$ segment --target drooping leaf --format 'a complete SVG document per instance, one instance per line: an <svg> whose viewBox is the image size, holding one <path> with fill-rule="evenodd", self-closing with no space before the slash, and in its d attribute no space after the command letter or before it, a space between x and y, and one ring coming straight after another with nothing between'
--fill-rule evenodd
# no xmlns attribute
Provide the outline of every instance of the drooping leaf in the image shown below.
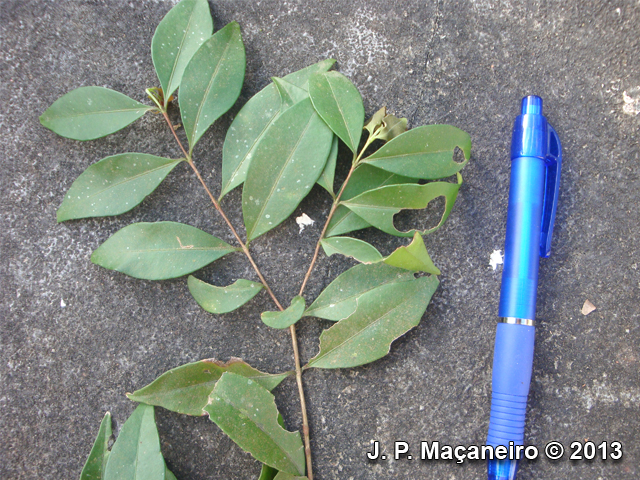
<svg viewBox="0 0 640 480"><path fill-rule="evenodd" d="M262 312L261 317L262 321L267 325L273 328L280 329L287 328L294 324L302 318L305 308L305 299L301 296L297 296L293 298L289 307L283 311L274 311Z"/></svg>
<svg viewBox="0 0 640 480"><path fill-rule="evenodd" d="M244 79L245 67L245 52L238 23L233 21L204 42L192 58L185 70L180 87L180 96L179 101L182 121L189 143L190 152L208 128L235 103L240 93Z"/></svg>
<svg viewBox="0 0 640 480"><path fill-rule="evenodd" d="M126 153L107 157L88 167L73 183L57 213L57 221L60 222L71 219L117 215L128 211L137 205L158 186L168 174L182 159L174 160L141 153Z"/></svg>
<svg viewBox="0 0 640 480"><path fill-rule="evenodd" d="M304 313L304 316L313 316L335 321L346 318L356 310L356 299L361 296L381 286L392 283L403 283L414 279L413 274L409 271L389 266L383 263L369 265L365 264L356 265L339 276L328 285Z"/></svg>
<svg viewBox="0 0 640 480"><path fill-rule="evenodd" d="M159 406L178 413L197 416L204 415L203 407L208 403L208 398L216 383L225 372L231 372L252 380L271 391L293 372L287 372L280 374L268 374L255 369L240 359L232 358L225 363L212 359L208 359L183 365L166 372L148 385L126 396L132 401Z"/></svg>
<svg viewBox="0 0 640 480"><path fill-rule="evenodd" d="M378 110L366 123L363 128L369 132L369 136L374 136L375 133L381 128L383 119L387 115L386 108L384 106Z"/></svg>
<svg viewBox="0 0 640 480"><path fill-rule="evenodd" d="M344 368L357 366L372 362L388 354L392 342L418 324L429 302L439 283L437 277L429 276L416 279L409 282L393 283L377 288L375 296L360 297L357 301L357 307L354 313L323 332L320 338L320 352L310 360L308 366L318 368Z"/></svg>
<svg viewBox="0 0 640 480"><path fill-rule="evenodd" d="M170 471L166 465L165 466L165 475L164 480L177 480L174 474Z"/></svg>
<svg viewBox="0 0 640 480"><path fill-rule="evenodd" d="M335 171L338 153L338 137L334 135L332 144L330 152L324 168L321 175L317 181L318 184L324 188L334 197L333 183L334 184Z"/></svg>
<svg viewBox="0 0 640 480"><path fill-rule="evenodd" d="M286 107L282 108L280 95L275 85L271 83L255 95L244 105L233 121L227 133L223 147L222 180L221 198L233 189L244 182L250 161L256 146L271 124ZM328 59L287 75L282 79L300 88L307 89L309 77L315 73L329 70L336 60Z"/></svg>
<svg viewBox="0 0 640 480"><path fill-rule="evenodd" d="M384 259L384 262L389 265L413 271L420 271L437 275L441 274L440 270L434 265L428 253L422 237L418 232L415 232L412 242L407 246L400 247L393 252L388 257Z"/></svg>
<svg viewBox="0 0 640 480"><path fill-rule="evenodd" d="M242 279L237 280L235 283L226 287L218 287L199 280L192 276L188 277L188 287L190 292L198 304L205 310L211 313L225 313L233 311L246 303L254 297L263 288L262 284Z"/></svg>
<svg viewBox="0 0 640 480"><path fill-rule="evenodd" d="M305 471L305 462L304 449L299 432L288 432L278 424L278 414L273 395L254 381L228 372L223 374L211 393L209 402L204 409L209 415L210 419L218 425L233 441L259 461L279 470L296 475L303 475Z"/></svg>
<svg viewBox="0 0 640 480"><path fill-rule="evenodd" d="M363 128L364 118L364 108L361 95L355 86L343 75L334 71L314 75L309 82L309 92L314 108L335 134L340 137L350 150L355 154L358 148Z"/></svg>
<svg viewBox="0 0 640 480"><path fill-rule="evenodd" d="M154 416L154 407L141 404L134 411L122 427L115 443L112 448L105 470L105 480L164 480L166 469L165 463L160 448L160 442Z"/></svg>
<svg viewBox="0 0 640 480"><path fill-rule="evenodd" d="M274 480L274 479L278 473L279 472L275 469L267 465L262 464L262 468L258 480Z"/></svg>
<svg viewBox="0 0 640 480"><path fill-rule="evenodd" d="M365 241L349 237L332 237L322 239L321 244L327 256L330 256L336 253L352 257L362 263L374 263L382 260L384 258L377 249Z"/></svg>
<svg viewBox="0 0 640 480"><path fill-rule="evenodd" d="M207 0L183 0L168 12L156 29L152 41L151 50L153 63L164 93L164 106L166 107L171 94L179 87L185 68L195 53L204 42L211 37L213 30L213 23Z"/></svg>
<svg viewBox="0 0 640 480"><path fill-rule="evenodd" d="M110 439L112 435L112 422L110 413L107 411L100 425L99 431L90 453L83 468L80 476L80 480L104 480L104 473L109 455L110 453L108 449Z"/></svg>
<svg viewBox="0 0 640 480"><path fill-rule="evenodd" d="M256 148L249 166L242 196L243 214L248 240L253 240L278 225L289 216L308 193L322 172L331 147L332 132L315 112L308 98L289 108L272 123Z"/></svg>
<svg viewBox="0 0 640 480"><path fill-rule="evenodd" d="M278 472L274 480L308 480L308 477L302 476L295 476L291 474L284 472Z"/></svg>
<svg viewBox="0 0 640 480"><path fill-rule="evenodd" d="M301 88L283 79L272 77L273 84L275 84L281 99L282 107L286 109L303 100L309 96L307 90Z"/></svg>
<svg viewBox="0 0 640 480"><path fill-rule="evenodd" d="M384 116L381 126L375 135L375 138L387 142L404 133L407 129L407 125L408 121L407 118L400 118L389 114Z"/></svg>
<svg viewBox="0 0 640 480"><path fill-rule="evenodd" d="M470 157L471 143L470 136L465 132L455 127L447 125L429 125L412 129L394 138L371 155L364 159L363 162L390 172L420 179L438 179L450 176L461 170L467 163ZM453 158L456 146L460 148L464 154L465 161L458 163Z"/></svg>
<svg viewBox="0 0 640 480"><path fill-rule="evenodd" d="M136 101L116 91L101 87L89 86L76 89L66 94L54 102L40 117L41 124L59 135L76 140L93 140L113 133L125 127L149 111L155 108Z"/></svg>
<svg viewBox="0 0 640 480"><path fill-rule="evenodd" d="M371 225L389 234L405 237L413 236L417 230L413 229L406 232L398 231L393 224L393 216L404 209L421 209L426 208L430 201L441 196L445 197L445 208L439 223L432 228L419 233L423 235L434 231L441 227L449 215L455 202L462 179L461 175L457 173L458 183L440 182L433 182L423 185L408 184L387 186L368 191L342 203L344 205Z"/></svg>
<svg viewBox="0 0 640 480"><path fill-rule="evenodd" d="M118 271L136 278L155 280L174 278L190 273L237 249L232 247L223 241L189 225L173 222L158 222L154 223L138 223L130 225L118 231L92 253L91 260L92 262L105 268Z"/></svg>
<svg viewBox="0 0 640 480"><path fill-rule="evenodd" d="M415 179L394 174L362 163L353 173L341 197L342 202L348 200L366 191L372 190L382 186L409 183L415 183ZM371 226L370 224L341 204L336 210L327 228L326 236L329 237L343 234Z"/></svg>

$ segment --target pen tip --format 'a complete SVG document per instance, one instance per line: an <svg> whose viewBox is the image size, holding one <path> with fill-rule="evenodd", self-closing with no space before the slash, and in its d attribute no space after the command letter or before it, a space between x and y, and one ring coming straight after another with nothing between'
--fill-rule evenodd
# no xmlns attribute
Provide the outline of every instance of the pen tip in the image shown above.
<svg viewBox="0 0 640 480"><path fill-rule="evenodd" d="M518 461L505 459L506 460L488 460L488 480L515 480L518 466Z"/></svg>

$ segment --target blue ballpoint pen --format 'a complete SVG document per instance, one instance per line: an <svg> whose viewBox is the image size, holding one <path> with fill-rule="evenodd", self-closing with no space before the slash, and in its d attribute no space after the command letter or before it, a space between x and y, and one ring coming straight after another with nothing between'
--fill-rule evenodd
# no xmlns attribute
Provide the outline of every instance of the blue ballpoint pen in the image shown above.
<svg viewBox="0 0 640 480"><path fill-rule="evenodd" d="M499 309L500 320L497 326L493 364L491 411L487 444L496 447L502 445L508 448L523 445L526 407L532 371L534 345L536 297L538 280L539 257L548 257L558 198L561 163L561 144L555 131L542 114L542 98L528 95L522 101L521 114L515 120L511 148L511 171L504 260ZM488 480L515 480L519 460L522 456L522 451L513 458L488 460Z"/></svg>

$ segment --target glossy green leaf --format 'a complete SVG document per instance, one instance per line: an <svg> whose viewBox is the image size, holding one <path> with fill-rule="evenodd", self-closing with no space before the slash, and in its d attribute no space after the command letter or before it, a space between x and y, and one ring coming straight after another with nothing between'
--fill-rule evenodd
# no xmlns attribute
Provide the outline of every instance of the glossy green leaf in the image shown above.
<svg viewBox="0 0 640 480"><path fill-rule="evenodd" d="M428 253L422 237L418 232L415 232L412 242L407 246L400 247L393 252L388 257L384 259L384 262L389 265L413 271L420 271L437 275L441 274L440 270L434 265Z"/></svg>
<svg viewBox="0 0 640 480"><path fill-rule="evenodd" d="M411 281L415 278L411 272L381 263L375 264L363 264L357 265L343 273L327 286L305 312L303 316L313 316L335 321L346 318L356 310L356 300L363 295L387 284Z"/></svg>
<svg viewBox="0 0 640 480"><path fill-rule="evenodd" d="M155 280L174 278L193 272L229 253L237 250L221 240L191 226L173 222L158 222L154 223L138 223L130 225L118 231L99 247L91 256L92 262L105 268L118 271L136 278Z"/></svg>
<svg viewBox="0 0 640 480"><path fill-rule="evenodd" d="M223 374L210 395L209 403L204 409L209 415L210 419L218 425L233 441L259 461L279 470L296 475L302 475L305 471L305 462L304 449L299 432L288 432L278 424L278 414L273 395L254 381L228 372Z"/></svg>
<svg viewBox="0 0 640 480"><path fill-rule="evenodd" d="M343 75L334 71L314 75L309 82L309 93L314 107L318 113L335 134L340 137L350 150L355 154L358 148L363 128L364 118L364 108L361 95L355 86Z"/></svg>
<svg viewBox="0 0 640 480"><path fill-rule="evenodd" d="M105 158L88 167L73 183L57 213L57 221L60 222L71 219L116 215L129 211L144 200L146 196L152 193L173 168L183 160L169 159L141 153L126 153Z"/></svg>
<svg viewBox="0 0 640 480"><path fill-rule="evenodd" d="M321 244L327 256L330 256L336 253L351 257L362 263L373 263L382 261L383 257L377 249L365 241L349 237L332 237L322 239Z"/></svg>
<svg viewBox="0 0 640 480"><path fill-rule="evenodd" d="M66 94L54 102L40 117L41 124L61 136L77 140L91 140L111 134L125 127L146 113L146 112L155 108L136 101L116 91L101 87L89 86L76 89Z"/></svg>
<svg viewBox="0 0 640 480"><path fill-rule="evenodd" d="M173 473L172 473L165 464L165 475L164 480L177 480L177 479Z"/></svg>
<svg viewBox="0 0 640 480"><path fill-rule="evenodd" d="M159 438L154 416L154 407L141 404L134 411L122 427L115 443L112 448L105 470L105 480L164 480L166 469L165 463L161 453Z"/></svg>
<svg viewBox="0 0 640 480"><path fill-rule="evenodd" d="M275 469L267 465L262 464L262 468L258 480L274 480L274 479L278 473L279 472Z"/></svg>
<svg viewBox="0 0 640 480"><path fill-rule="evenodd" d="M420 277L409 282L394 283L377 288L375 296L362 297L357 300L357 307L354 313L323 332L320 337L320 352L310 360L308 366L318 368L344 368L357 366L372 362L388 354L392 342L418 324L429 302L439 283L436 276Z"/></svg>
<svg viewBox="0 0 640 480"><path fill-rule="evenodd" d="M151 46L152 59L164 93L164 106L166 107L171 94L178 88L187 65L196 52L205 41L211 37L213 30L213 23L207 0L183 0L168 12L156 29Z"/></svg>
<svg viewBox="0 0 640 480"><path fill-rule="evenodd" d="M338 137L334 135L331 149L324 168L317 182L321 186L333 196L334 196L334 192L333 188L338 152Z"/></svg>
<svg viewBox="0 0 640 480"><path fill-rule="evenodd" d="M239 25L235 22L231 22L203 43L185 69L181 84L179 101L182 121L189 143L190 152L208 128L235 103L240 93L244 79L245 67L245 52Z"/></svg>
<svg viewBox="0 0 640 480"><path fill-rule="evenodd" d="M309 97L307 90L301 88L283 79L272 77L273 84L275 84L281 99L282 108L286 109Z"/></svg>
<svg viewBox="0 0 640 480"><path fill-rule="evenodd" d="M280 329L287 328L294 324L302 318L305 308L305 299L301 296L297 296L293 298L289 307L283 311L276 311L262 312L261 317L262 321L267 325L273 328Z"/></svg>
<svg viewBox="0 0 640 480"><path fill-rule="evenodd" d="M112 436L112 422L110 413L107 411L100 425L99 431L90 453L80 475L80 480L104 480L104 473L107 461L110 453L108 449L110 439Z"/></svg>
<svg viewBox="0 0 640 480"><path fill-rule="evenodd" d="M223 147L222 180L221 198L233 189L244 182L249 164L258 143L271 124L287 107L282 108L280 95L275 85L271 83L255 95L246 103L234 119L227 133ZM323 61L287 75L282 79L296 86L305 89L308 85L308 80L311 75L328 70L336 61L331 59Z"/></svg>
<svg viewBox="0 0 640 480"><path fill-rule="evenodd" d="M465 132L455 127L447 125L429 125L412 129L394 138L368 157L363 160L363 162L393 173L421 179L438 179L450 176L458 172L467 164L470 157L471 145L470 136ZM465 161L458 163L453 158L456 146L460 148L464 154Z"/></svg>
<svg viewBox="0 0 640 480"><path fill-rule="evenodd" d="M256 147L248 170L242 195L243 215L249 242L275 227L289 216L308 193L322 172L330 150L333 136L331 131L315 112L308 98L289 108L274 121Z"/></svg>
<svg viewBox="0 0 640 480"><path fill-rule="evenodd" d="M263 286L259 283L241 279L226 287L218 287L199 280L192 276L188 277L188 287L190 292L198 304L206 311L217 314L230 312L238 308L246 303L259 293Z"/></svg>
<svg viewBox="0 0 640 480"><path fill-rule="evenodd" d="M204 415L203 407L208 403L208 398L216 383L225 372L231 372L252 380L271 391L293 372L286 372L282 374L268 374L255 369L241 359L233 358L225 363L212 359L208 359L183 365L166 372L148 385L127 396L130 400L151 405L159 406L178 413L197 416Z"/></svg>
<svg viewBox="0 0 640 480"><path fill-rule="evenodd" d="M308 480L308 477L302 476L297 476L284 472L278 472L274 480Z"/></svg>
<svg viewBox="0 0 640 480"><path fill-rule="evenodd" d="M362 163L353 173L341 197L342 202L348 200L366 191L375 189L382 186L409 183L415 183L415 179L394 174ZM369 227L369 223L341 204L336 210L328 226L326 234L327 237L339 235L364 228Z"/></svg>
<svg viewBox="0 0 640 480"><path fill-rule="evenodd" d="M419 233L423 235L434 231L441 227L449 215L455 202L463 178L457 173L458 183L440 182L432 182L425 185L408 184L387 186L368 191L342 203L344 205L371 225L389 234L406 237L413 236L417 230L413 229L406 232L402 232L396 229L393 224L393 216L404 209L425 209L430 201L441 196L445 196L445 209L438 225Z"/></svg>

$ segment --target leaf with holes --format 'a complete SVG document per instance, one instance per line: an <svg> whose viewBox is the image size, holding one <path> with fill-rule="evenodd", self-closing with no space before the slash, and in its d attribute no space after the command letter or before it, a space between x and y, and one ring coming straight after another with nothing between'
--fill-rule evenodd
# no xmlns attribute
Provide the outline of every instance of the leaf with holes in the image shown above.
<svg viewBox="0 0 640 480"><path fill-rule="evenodd" d="M64 137L82 141L96 139L113 133L125 127L149 111L155 108L136 101L116 91L101 87L89 86L76 89L66 94L54 102L39 118L42 125L60 135Z"/></svg>
<svg viewBox="0 0 640 480"><path fill-rule="evenodd" d="M173 278L188 274L203 267L229 253L238 250L223 241L189 225L172 222L158 222L156 223L136 223L121 229L94 251L91 257L92 262L105 268L118 271L136 278L151 280L159 280Z"/></svg>
<svg viewBox="0 0 640 480"><path fill-rule="evenodd" d="M223 374L211 393L209 402L204 408L211 420L219 426L233 441L259 461L278 470L296 475L305 475L305 460L304 449L299 432L288 432L278 424L278 414L273 395L267 390L252 380L228 372Z"/></svg>
<svg viewBox="0 0 640 480"><path fill-rule="evenodd" d="M125 153L105 158L88 167L73 183L57 213L57 222L73 219L116 215L129 211L144 200L183 159L174 160L141 153Z"/></svg>
<svg viewBox="0 0 640 480"><path fill-rule="evenodd" d="M276 311L264 312L261 314L261 318L264 323L272 328L279 329L287 328L294 324L302 318L305 308L305 299L301 296L297 296L293 298L289 307L283 311Z"/></svg>
<svg viewBox="0 0 640 480"><path fill-rule="evenodd" d="M361 96L356 87L343 75L334 71L313 75L309 82L309 95L317 112L337 136L341 138L350 150L355 154L358 148L363 128L364 118L364 108Z"/></svg>
<svg viewBox="0 0 640 480"><path fill-rule="evenodd" d="M415 179L391 173L366 164L362 164L355 169L341 197L342 202L348 200L367 191L375 189L382 186L409 183L415 183ZM329 237L344 234L356 230L362 229L370 226L370 224L343 205L339 205L328 225L326 236Z"/></svg>
<svg viewBox="0 0 640 480"><path fill-rule="evenodd" d="M409 271L393 267L382 263L368 265L366 264L357 265L343 273L327 286L305 312L303 316L313 316L335 321L348 317L356 310L356 300L361 296L383 285L414 280L413 274Z"/></svg>
<svg viewBox="0 0 640 480"><path fill-rule="evenodd" d="M213 30L213 23L207 0L183 0L168 12L156 29L152 41L151 50L153 63L164 93L164 103L165 109L171 95L179 86L188 63L203 43L211 37Z"/></svg>
<svg viewBox="0 0 640 480"><path fill-rule="evenodd" d="M122 427L115 443L112 448L105 470L104 480L164 480L166 471L165 463L160 448L160 443L154 416L154 407L141 404L134 411Z"/></svg>
<svg viewBox="0 0 640 480"><path fill-rule="evenodd" d="M330 150L333 136L331 131L313 109L310 100L306 99L286 110L269 128L257 146L250 164L243 190L242 199L243 216L249 242L278 225L288 217L308 193L319 177L323 169Z"/></svg>
<svg viewBox="0 0 640 480"><path fill-rule="evenodd" d="M363 162L390 172L418 179L440 179L456 174L467 164L470 158L471 144L470 136L465 132L455 127L447 125L429 125L415 128L397 136L362 161ZM465 160L459 163L453 159L456 146L462 150Z"/></svg>
<svg viewBox="0 0 640 480"><path fill-rule="evenodd" d="M227 193L244 182L250 161L259 142L275 120L288 107L282 105L280 94L274 83L270 84L255 95L246 103L234 119L227 133L223 147L222 176L222 186L220 198L224 197ZM328 59L287 75L282 79L305 90L307 89L309 77L315 73L329 70L336 60Z"/></svg>
<svg viewBox="0 0 640 480"><path fill-rule="evenodd" d="M178 413L197 416L204 415L203 407L208 403L208 398L216 383L225 372L231 372L252 380L258 383L268 390L272 390L293 372L287 372L280 374L268 374L255 369L241 359L233 358L225 363L212 359L208 359L180 366L166 372L148 385L126 396L132 401L159 406Z"/></svg>
<svg viewBox="0 0 640 480"><path fill-rule="evenodd" d="M110 453L108 448L110 439L112 436L112 422L110 413L107 411L100 425L98 434L90 453L80 475L80 480L104 480L104 473Z"/></svg>
<svg viewBox="0 0 640 480"><path fill-rule="evenodd" d="M420 277L409 282L393 283L377 288L375 296L360 297L357 301L357 307L354 313L323 332L320 338L320 352L310 360L308 366L316 368L344 368L357 366L372 362L388 354L392 342L418 324L429 302L439 283L436 276Z"/></svg>
<svg viewBox="0 0 640 480"><path fill-rule="evenodd" d="M242 279L237 280L235 283L226 287L218 287L199 280L192 276L188 277L188 287L190 292L198 304L206 311L217 314L230 312L238 308L246 303L259 293L263 286L262 284Z"/></svg>
<svg viewBox="0 0 640 480"><path fill-rule="evenodd" d="M193 56L185 70L180 87L180 96L179 101L182 121L188 139L190 152L207 129L234 104L240 93L244 79L245 67L245 52L239 25L235 22L231 22L208 39Z"/></svg>
<svg viewBox="0 0 640 480"><path fill-rule="evenodd" d="M440 182L432 182L425 185L408 184L387 186L368 191L342 203L352 211L373 226L389 234L405 237L412 236L418 231L414 229L404 232L397 230L393 223L393 216L404 209L425 209L430 201L441 196L445 197L445 208L439 223L434 227L421 232L422 235L431 233L441 227L449 215L455 202L462 180L461 176L457 173L458 183Z"/></svg>

